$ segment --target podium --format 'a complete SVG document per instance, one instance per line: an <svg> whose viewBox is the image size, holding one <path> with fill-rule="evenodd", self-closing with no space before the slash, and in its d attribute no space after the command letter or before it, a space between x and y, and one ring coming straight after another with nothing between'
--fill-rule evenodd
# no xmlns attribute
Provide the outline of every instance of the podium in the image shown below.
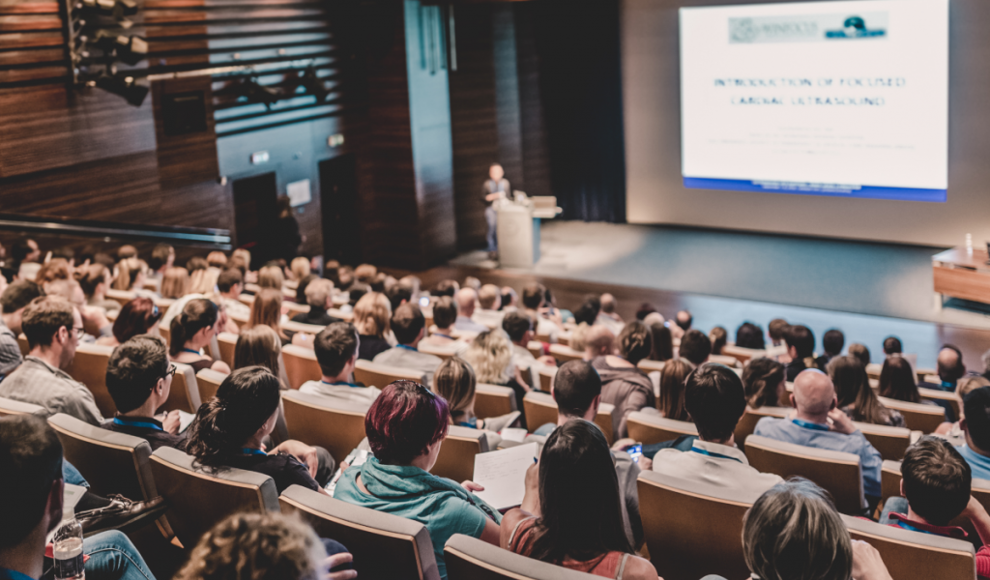
<svg viewBox="0 0 990 580"><path fill-rule="evenodd" d="M556 198L552 196L529 197L520 202L502 200L497 206L497 235L500 265L504 267L521 268L532 268L540 257L540 234L541 220L555 218L562 210L556 204Z"/></svg>

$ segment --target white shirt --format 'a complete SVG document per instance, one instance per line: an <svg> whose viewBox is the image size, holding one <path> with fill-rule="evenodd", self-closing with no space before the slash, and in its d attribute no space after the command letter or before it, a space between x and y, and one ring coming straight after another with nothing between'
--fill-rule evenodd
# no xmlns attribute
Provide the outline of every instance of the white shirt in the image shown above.
<svg viewBox="0 0 990 580"><path fill-rule="evenodd" d="M472 316L472 320L477 323L491 329L501 328L504 312L492 310L481 309L477 309Z"/></svg>
<svg viewBox="0 0 990 580"><path fill-rule="evenodd" d="M374 402L381 392L379 388L373 386L363 387L346 384L330 384L320 381L308 381L299 387L299 392L331 398L337 401L366 404L369 405Z"/></svg>
<svg viewBox="0 0 990 580"><path fill-rule="evenodd" d="M778 475L762 473L750 466L744 453L735 447L704 441L699 438L695 440L691 451L684 452L674 449L663 449L657 452L653 460L653 471L685 480L700 482L721 487L750 491L758 496L775 485L783 481Z"/></svg>
<svg viewBox="0 0 990 580"><path fill-rule="evenodd" d="M413 348L400 345L380 353L374 358L373 363L421 373L425 376L425 386L431 386L434 373L443 360L438 357L420 352Z"/></svg>

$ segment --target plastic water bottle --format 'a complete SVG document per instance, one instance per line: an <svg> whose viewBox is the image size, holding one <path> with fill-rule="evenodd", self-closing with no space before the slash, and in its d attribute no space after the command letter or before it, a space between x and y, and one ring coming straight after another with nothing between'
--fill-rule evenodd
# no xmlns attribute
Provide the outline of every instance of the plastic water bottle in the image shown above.
<svg viewBox="0 0 990 580"><path fill-rule="evenodd" d="M85 580L83 548L83 533L82 526L75 517L73 509L69 508L64 512L62 521L53 538L54 574L56 580Z"/></svg>
<svg viewBox="0 0 990 580"><path fill-rule="evenodd" d="M972 255L973 251L972 234L968 232L965 237L967 254Z"/></svg>

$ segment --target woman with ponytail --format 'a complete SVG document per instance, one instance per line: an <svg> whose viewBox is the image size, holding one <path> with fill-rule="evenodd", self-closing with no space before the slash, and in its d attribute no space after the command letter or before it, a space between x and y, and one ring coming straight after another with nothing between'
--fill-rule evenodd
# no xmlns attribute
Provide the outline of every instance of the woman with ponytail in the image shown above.
<svg viewBox="0 0 990 580"><path fill-rule="evenodd" d="M278 378L267 369L259 365L236 370L222 382L214 398L201 406L190 429L186 451L196 457L198 464L213 472L232 467L258 472L272 477L279 493L295 483L325 493L324 487L333 476L335 461L325 449L306 445L296 440L285 441L270 451L265 452L265 442L274 430L280 411L280 384Z"/></svg>
<svg viewBox="0 0 990 580"><path fill-rule="evenodd" d="M169 327L169 357L171 361L186 364L192 367L195 372L207 368L226 374L231 372L229 366L222 361L215 361L202 353L204 347L208 346L217 331L219 316L218 307L209 300L200 298L188 301L180 313L171 320Z"/></svg>

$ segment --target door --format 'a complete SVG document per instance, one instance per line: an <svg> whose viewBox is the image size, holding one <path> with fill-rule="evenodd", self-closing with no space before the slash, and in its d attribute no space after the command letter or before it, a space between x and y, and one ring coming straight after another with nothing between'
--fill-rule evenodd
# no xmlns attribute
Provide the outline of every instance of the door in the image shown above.
<svg viewBox="0 0 990 580"><path fill-rule="evenodd" d="M353 154L347 154L320 162L320 180L324 253L325 260L336 260L345 265L358 265L362 258L360 239L361 233L358 208L358 198L356 160Z"/></svg>
<svg viewBox="0 0 990 580"><path fill-rule="evenodd" d="M233 181L233 190L235 217L235 228L237 245L251 251L252 255L251 269L256 270L270 259L271 245L265 237L267 232L271 232L278 216L277 203L277 189L276 174L272 172Z"/></svg>

